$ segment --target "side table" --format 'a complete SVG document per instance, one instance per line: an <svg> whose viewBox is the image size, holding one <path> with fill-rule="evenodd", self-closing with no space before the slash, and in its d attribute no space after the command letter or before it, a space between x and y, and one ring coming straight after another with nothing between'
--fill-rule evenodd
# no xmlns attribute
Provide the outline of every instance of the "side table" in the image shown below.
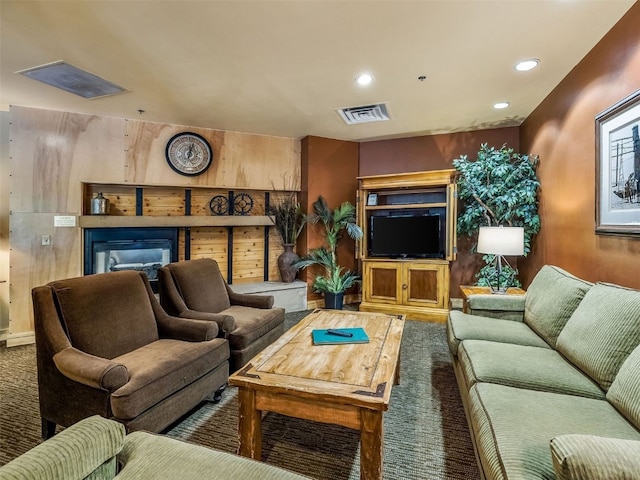
<svg viewBox="0 0 640 480"><path fill-rule="evenodd" d="M492 291L490 287L472 286L466 286L460 285L460 291L462 296L463 304L463 313L469 313L469 306L468 297L472 295L485 295L492 294ZM511 287L507 289L505 295L515 295L520 296L525 295L526 292L522 289L517 287Z"/></svg>

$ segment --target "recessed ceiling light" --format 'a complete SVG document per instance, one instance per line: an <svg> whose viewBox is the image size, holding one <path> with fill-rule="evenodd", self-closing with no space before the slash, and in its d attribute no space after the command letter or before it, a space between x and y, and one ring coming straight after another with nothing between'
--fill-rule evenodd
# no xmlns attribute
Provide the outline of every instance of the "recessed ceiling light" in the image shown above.
<svg viewBox="0 0 640 480"><path fill-rule="evenodd" d="M535 59L530 59L522 61L516 64L514 68L518 71L527 71L531 70L535 68L539 65L540 61L539 60L534 58Z"/></svg>
<svg viewBox="0 0 640 480"><path fill-rule="evenodd" d="M361 73L363 74L359 74L356 78L356 81L359 85L364 86L368 85L373 82L373 77L371 74L365 73Z"/></svg>
<svg viewBox="0 0 640 480"><path fill-rule="evenodd" d="M497 102L499 103L495 103L493 106L494 109L504 109L510 106L510 102Z"/></svg>

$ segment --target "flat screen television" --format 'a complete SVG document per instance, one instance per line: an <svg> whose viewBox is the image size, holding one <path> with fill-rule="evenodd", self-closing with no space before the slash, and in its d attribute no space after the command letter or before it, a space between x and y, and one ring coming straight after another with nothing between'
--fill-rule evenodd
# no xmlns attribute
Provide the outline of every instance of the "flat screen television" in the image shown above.
<svg viewBox="0 0 640 480"><path fill-rule="evenodd" d="M425 215L405 215L371 216L368 243L369 256L376 257L407 258L444 258L444 249L441 243L440 226L440 215L433 214Z"/></svg>

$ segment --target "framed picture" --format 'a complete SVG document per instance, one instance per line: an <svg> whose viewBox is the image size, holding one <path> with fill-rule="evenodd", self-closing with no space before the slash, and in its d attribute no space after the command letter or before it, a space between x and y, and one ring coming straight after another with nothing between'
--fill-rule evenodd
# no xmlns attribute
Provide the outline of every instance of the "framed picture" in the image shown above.
<svg viewBox="0 0 640 480"><path fill-rule="evenodd" d="M376 193L369 193L367 199L367 206L376 206L378 201L378 194Z"/></svg>
<svg viewBox="0 0 640 480"><path fill-rule="evenodd" d="M628 97L596 116L596 234L617 235L640 235L640 89Z"/></svg>

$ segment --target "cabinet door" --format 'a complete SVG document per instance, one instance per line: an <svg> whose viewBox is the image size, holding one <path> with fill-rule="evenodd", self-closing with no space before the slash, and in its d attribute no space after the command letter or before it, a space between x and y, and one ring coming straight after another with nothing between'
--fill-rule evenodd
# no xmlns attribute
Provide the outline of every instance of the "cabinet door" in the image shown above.
<svg viewBox="0 0 640 480"><path fill-rule="evenodd" d="M389 303L394 304L399 303L401 296L401 273L402 275L401 266L395 262L364 262L364 277L363 294L365 302Z"/></svg>
<svg viewBox="0 0 640 480"><path fill-rule="evenodd" d="M405 264L404 269L402 292L402 303L406 305L436 308L444 308L448 300L448 286L449 282L447 265L420 263L414 264Z"/></svg>

